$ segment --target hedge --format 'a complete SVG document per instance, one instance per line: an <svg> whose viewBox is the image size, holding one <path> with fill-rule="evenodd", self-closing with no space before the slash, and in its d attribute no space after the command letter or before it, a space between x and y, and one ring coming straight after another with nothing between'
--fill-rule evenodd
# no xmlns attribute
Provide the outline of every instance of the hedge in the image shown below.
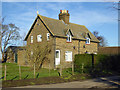
<svg viewBox="0 0 120 90"><path fill-rule="evenodd" d="M76 55L75 56L75 61L74 59L75 68L75 72L84 73L89 73L94 71L92 70L95 70L99 72L104 71L111 71L120 72L120 59L119 61L120 55L115 55L113 56L101 54L96 55L90 54L78 54Z"/></svg>
<svg viewBox="0 0 120 90"><path fill-rule="evenodd" d="M79 55L75 55L75 62L74 60L75 67L75 71L78 72L83 73L81 72L86 73L88 73L92 68L92 55L88 54L77 54Z"/></svg>

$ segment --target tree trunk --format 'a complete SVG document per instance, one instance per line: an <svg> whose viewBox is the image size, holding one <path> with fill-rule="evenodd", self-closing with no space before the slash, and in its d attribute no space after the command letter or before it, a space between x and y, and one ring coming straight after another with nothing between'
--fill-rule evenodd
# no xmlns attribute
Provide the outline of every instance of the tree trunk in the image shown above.
<svg viewBox="0 0 120 90"><path fill-rule="evenodd" d="M4 62L4 53L2 53L2 62Z"/></svg>

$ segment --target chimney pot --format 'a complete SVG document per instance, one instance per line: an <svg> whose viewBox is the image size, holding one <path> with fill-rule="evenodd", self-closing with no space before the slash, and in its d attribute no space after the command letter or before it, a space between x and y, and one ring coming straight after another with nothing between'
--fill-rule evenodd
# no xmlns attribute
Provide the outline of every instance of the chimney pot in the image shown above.
<svg viewBox="0 0 120 90"><path fill-rule="evenodd" d="M68 9L67 12L68 14Z"/></svg>
<svg viewBox="0 0 120 90"><path fill-rule="evenodd" d="M62 13L62 10L60 10L60 13Z"/></svg>

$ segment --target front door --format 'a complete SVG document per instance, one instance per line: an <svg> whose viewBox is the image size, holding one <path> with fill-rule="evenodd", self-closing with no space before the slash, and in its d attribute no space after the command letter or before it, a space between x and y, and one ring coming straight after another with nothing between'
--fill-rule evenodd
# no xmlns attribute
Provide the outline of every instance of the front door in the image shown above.
<svg viewBox="0 0 120 90"><path fill-rule="evenodd" d="M60 63L60 50L56 50L55 57L56 55L55 61L55 65L59 65Z"/></svg>

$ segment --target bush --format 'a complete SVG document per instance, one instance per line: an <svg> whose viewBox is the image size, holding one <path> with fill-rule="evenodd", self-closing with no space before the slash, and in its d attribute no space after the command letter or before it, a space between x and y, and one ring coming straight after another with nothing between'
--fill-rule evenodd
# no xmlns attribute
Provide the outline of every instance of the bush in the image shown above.
<svg viewBox="0 0 120 90"><path fill-rule="evenodd" d="M89 73L91 71L92 67L92 55L88 54L77 54L79 55L75 55L75 62L74 60L75 66L75 72L79 72L80 73L84 72L85 73Z"/></svg>
<svg viewBox="0 0 120 90"><path fill-rule="evenodd" d="M75 62L75 72L84 73L92 73L90 72L97 74L106 74L110 72L120 72L120 59L119 61L120 55L108 55L100 54L96 55L90 54L77 54L79 55L75 55L75 59L74 64ZM84 67L83 69L81 68Z"/></svg>
<svg viewBox="0 0 120 90"><path fill-rule="evenodd" d="M120 62L119 57L120 59L120 55L97 55L96 60L97 61L95 65L95 69L98 69L102 71L102 70L107 71L112 71L119 72L120 70Z"/></svg>

